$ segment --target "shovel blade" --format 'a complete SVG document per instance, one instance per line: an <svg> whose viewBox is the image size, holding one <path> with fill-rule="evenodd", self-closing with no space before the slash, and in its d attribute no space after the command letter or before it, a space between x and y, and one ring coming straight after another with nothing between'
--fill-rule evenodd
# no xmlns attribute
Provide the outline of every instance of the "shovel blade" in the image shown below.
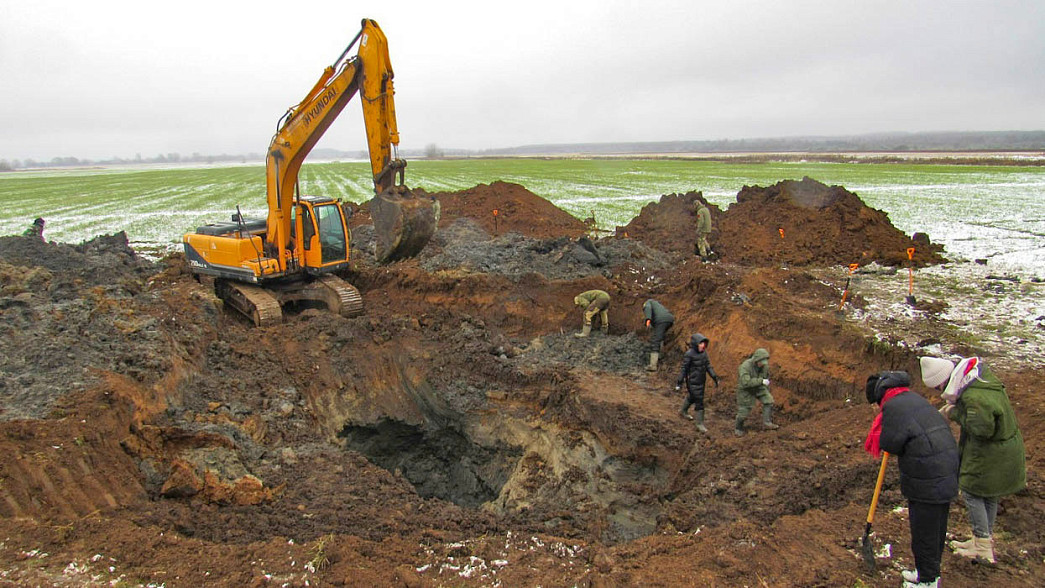
<svg viewBox="0 0 1045 588"><path fill-rule="evenodd" d="M867 567L868 571L872 573L876 571L876 560L873 543L869 537L869 533L865 533L862 540L861 552L862 558Z"/></svg>

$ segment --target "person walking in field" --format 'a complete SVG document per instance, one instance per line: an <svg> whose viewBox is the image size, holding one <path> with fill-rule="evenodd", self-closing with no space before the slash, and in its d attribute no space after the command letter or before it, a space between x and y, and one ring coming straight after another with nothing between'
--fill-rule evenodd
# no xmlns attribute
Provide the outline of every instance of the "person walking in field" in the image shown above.
<svg viewBox="0 0 1045 588"><path fill-rule="evenodd" d="M671 312L659 302L653 299L648 299L643 305L643 311L646 329L651 331L649 346L649 363L646 371L657 371L661 347L667 332L673 325L675 319Z"/></svg>
<svg viewBox="0 0 1045 588"><path fill-rule="evenodd" d="M704 423L705 410L704 405L704 394L707 375L713 379L716 389L719 385L719 378L712 366L706 351L710 340L698 332L691 336L690 346L683 358L681 371L676 381L675 391L680 389L684 381L687 387L687 394L680 411L682 417L690 420L694 420L688 413L689 406L694 406L696 414L696 429L702 433L708 433Z"/></svg>
<svg viewBox="0 0 1045 588"><path fill-rule="evenodd" d="M712 230L712 225L710 212L705 202L697 201L696 207L697 225L697 231L696 250L701 259L706 262L710 259L711 251L709 241L709 237Z"/></svg>
<svg viewBox="0 0 1045 588"><path fill-rule="evenodd" d="M926 386L941 391L945 403L939 412L959 425L960 468L958 482L972 529L972 539L950 543L955 554L995 564L993 531L1000 498L1018 492L1026 487L1025 451L1022 435L1004 386L991 370L976 357L962 359L957 365L946 359L926 356L920 358L921 376Z"/></svg>
<svg viewBox="0 0 1045 588"><path fill-rule="evenodd" d="M753 408L756 401L760 402L762 406L762 418L763 428L767 430L774 430L780 427L771 421L774 400L769 391L770 380L768 367L770 355L766 349L760 348L742 362L738 370L737 399L738 408L736 417L734 434L739 437L746 433L744 423Z"/></svg>
<svg viewBox="0 0 1045 588"><path fill-rule="evenodd" d="M574 300L576 306L584 307L583 318L584 321L581 333L575 333L573 336L583 338L589 336L591 331L593 318L597 313L600 318L600 328L603 333L607 335L609 329L608 310L610 303L610 297L607 292L600 290L590 290L577 295Z"/></svg>
<svg viewBox="0 0 1045 588"><path fill-rule="evenodd" d="M875 405L876 415L865 442L865 450L877 457L884 451L897 456L900 473L901 492L908 501L909 524L915 569L902 571L903 588L938 588L943 547L945 543L950 503L958 495L958 449L947 422L925 398L909 389L910 376L904 371L886 371L869 377L864 391L869 403Z"/></svg>

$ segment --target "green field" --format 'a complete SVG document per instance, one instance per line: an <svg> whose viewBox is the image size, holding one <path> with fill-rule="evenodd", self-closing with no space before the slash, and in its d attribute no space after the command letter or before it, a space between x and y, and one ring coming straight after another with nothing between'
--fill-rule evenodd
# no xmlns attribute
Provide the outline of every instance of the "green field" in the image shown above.
<svg viewBox="0 0 1045 588"><path fill-rule="evenodd" d="M719 207L729 206L743 185L768 186L785 179L800 179L805 175L828 184L842 186L858 194L868 205L888 212L894 224L906 232L925 231L944 241L962 242L989 240L995 254L1038 248L1045 233L1045 167L859 163L740 163L686 160L569 159L472 159L409 162L406 184L433 192L458 190L502 180L520 184L582 219L594 211L602 228L625 224L647 204L666 194L698 190ZM0 234L20 233L37 215L48 219L47 238L76 243L97 235L126 230L133 243L164 246L178 243L182 234L201 224L227 219L238 204L247 216L264 216L264 166L240 166L161 169L124 168L0 173ZM304 193L337 197L360 203L370 197L372 189L368 163L361 162L305 164L299 182Z"/></svg>

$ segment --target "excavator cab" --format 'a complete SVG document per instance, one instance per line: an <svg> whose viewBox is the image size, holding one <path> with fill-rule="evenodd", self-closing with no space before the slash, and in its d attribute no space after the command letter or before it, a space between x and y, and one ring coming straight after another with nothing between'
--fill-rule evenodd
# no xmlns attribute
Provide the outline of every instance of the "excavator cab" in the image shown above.
<svg viewBox="0 0 1045 588"><path fill-rule="evenodd" d="M306 272L315 275L347 267L349 259L349 246L350 234L339 202L327 197L303 196L291 211L292 241L302 243L301 260ZM298 227L300 227L301 239L297 239Z"/></svg>

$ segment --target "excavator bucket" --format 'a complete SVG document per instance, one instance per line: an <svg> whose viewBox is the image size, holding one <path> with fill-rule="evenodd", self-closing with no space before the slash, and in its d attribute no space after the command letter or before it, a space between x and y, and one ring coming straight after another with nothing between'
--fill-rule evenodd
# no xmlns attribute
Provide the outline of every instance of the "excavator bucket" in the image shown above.
<svg viewBox="0 0 1045 588"><path fill-rule="evenodd" d="M385 263L416 256L421 252L436 231L440 215L439 202L435 198L398 186L374 196L370 203L370 209L375 231L376 243L375 256L378 262Z"/></svg>

